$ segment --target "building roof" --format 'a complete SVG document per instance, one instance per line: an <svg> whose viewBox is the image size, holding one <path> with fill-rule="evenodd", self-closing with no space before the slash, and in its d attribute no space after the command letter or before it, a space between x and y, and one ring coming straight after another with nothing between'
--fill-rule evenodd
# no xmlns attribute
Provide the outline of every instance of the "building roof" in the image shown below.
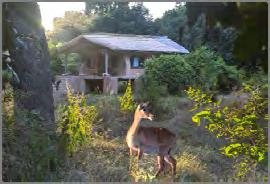
<svg viewBox="0 0 270 184"><path fill-rule="evenodd" d="M77 47L80 43L96 45L97 46L107 48L111 50L118 51L126 51L149 52L153 52L176 53L189 53L189 51L182 46L168 38L167 36L161 36L139 35L119 34L101 33L97 33L93 34L89 34L81 35L73 39L65 44L59 48L59 52L75 52Z"/></svg>

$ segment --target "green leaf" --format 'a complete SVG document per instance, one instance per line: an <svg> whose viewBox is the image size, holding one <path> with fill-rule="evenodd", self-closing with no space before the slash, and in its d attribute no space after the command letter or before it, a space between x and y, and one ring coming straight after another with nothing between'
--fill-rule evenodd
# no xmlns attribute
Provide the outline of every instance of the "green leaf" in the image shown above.
<svg viewBox="0 0 270 184"><path fill-rule="evenodd" d="M224 151L227 156L233 156L237 154L238 154L237 148L241 147L241 144L239 143L234 143L236 144L231 144L228 146L224 147Z"/></svg>
<svg viewBox="0 0 270 184"><path fill-rule="evenodd" d="M192 117L192 121L197 124L200 125L200 122L201 118L208 117L211 113L211 112L207 110L203 110L205 111L202 111L198 113L197 113Z"/></svg>

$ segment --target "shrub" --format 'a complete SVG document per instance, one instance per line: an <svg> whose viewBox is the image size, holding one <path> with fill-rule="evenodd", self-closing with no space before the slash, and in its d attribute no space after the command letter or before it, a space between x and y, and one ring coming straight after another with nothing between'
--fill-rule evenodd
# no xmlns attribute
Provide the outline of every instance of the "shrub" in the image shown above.
<svg viewBox="0 0 270 184"><path fill-rule="evenodd" d="M236 67L234 66L227 65L221 57L206 47L200 47L193 52L189 54L184 56L178 55L163 55L149 59L145 63L145 79L148 80L148 84L151 84L155 86L163 86L167 87L169 93L174 94L178 93L185 89L190 85L195 86L208 91L211 90L231 90L234 86L238 86L240 82L242 71L236 69Z"/></svg>
<svg viewBox="0 0 270 184"><path fill-rule="evenodd" d="M169 96L168 95L168 94L166 86L158 84L158 81L152 79L152 77L148 75L143 75L136 80L136 89L135 98L136 102L140 103L143 102L150 102L151 109L152 113L156 114L161 116L166 113L165 109L167 110L170 108L164 108L164 104L161 103L162 96L163 97ZM157 118L159 118L158 115Z"/></svg>
<svg viewBox="0 0 270 184"><path fill-rule="evenodd" d="M251 73L247 73L245 80L245 84L252 86L256 86L263 90L262 93L263 96L267 98L268 94L268 77L267 72L266 74L262 68L259 68L257 72Z"/></svg>
<svg viewBox="0 0 270 184"><path fill-rule="evenodd" d="M58 125L59 127L58 128L61 133L62 140L65 146L67 152L71 154L75 152L82 146L86 145L86 143L90 140L91 136L91 132L93 123L97 115L97 112L95 106L89 106L87 105L85 96L77 94L77 95L73 94L70 87L69 86L67 92L68 104L63 106L62 111L62 116Z"/></svg>
<svg viewBox="0 0 270 184"><path fill-rule="evenodd" d="M248 93L249 97L243 105L236 104L229 107L227 106L221 107L221 101L216 102L212 102L212 97L198 90L190 88L186 91L189 97L195 104L194 110L200 108L200 111L195 114L192 118L193 122L200 125L202 119L206 120L204 123L206 124L205 128L214 133L217 138L224 137L227 141L227 145L220 149L224 155L235 160L235 168L237 169L236 178L244 178L256 170L257 165L267 159L267 138L266 131L267 125L265 120L263 126L259 126L259 121L262 121L262 118L268 119L267 112L267 99L262 97L261 93L261 89L253 86L245 85L242 92Z"/></svg>
<svg viewBox="0 0 270 184"><path fill-rule="evenodd" d="M14 101L14 95L20 95L19 91L13 90L9 84L3 92L3 115L2 113L3 121L3 168L3 180L8 182L13 181L55 181L59 179L57 171L59 168L61 159L57 150L57 142L58 140L53 129L54 124L46 124L40 113L36 110L29 111L18 107Z"/></svg>
<svg viewBox="0 0 270 184"><path fill-rule="evenodd" d="M156 85L162 86L166 86L169 92L172 93L177 93L179 90L179 88L182 89L187 85L185 84L190 84L193 80L192 76L196 75L195 74L190 64L188 64L182 56L178 55L160 55L162 56L152 58L147 60L145 63L145 69L146 73L144 73L148 76L147 79L148 79L156 81Z"/></svg>
<svg viewBox="0 0 270 184"><path fill-rule="evenodd" d="M150 75L141 75L136 81L136 90L135 97L136 101L142 102L149 101L151 105L152 104L158 100L161 96L167 96L167 88L164 86L158 84L158 81L154 80Z"/></svg>
<svg viewBox="0 0 270 184"><path fill-rule="evenodd" d="M123 96L119 97L120 106L120 110L123 114L127 114L134 111L136 107L133 99L131 84L131 81L129 80L126 90Z"/></svg>
<svg viewBox="0 0 270 184"><path fill-rule="evenodd" d="M185 59L187 63L191 66L194 75L192 76L193 82L189 85L195 86L207 91L212 90L231 90L235 86L240 85L241 81L240 80L243 72L241 70L237 70L235 66L228 65L224 62L223 58L208 48L204 46L202 46L186 56Z"/></svg>

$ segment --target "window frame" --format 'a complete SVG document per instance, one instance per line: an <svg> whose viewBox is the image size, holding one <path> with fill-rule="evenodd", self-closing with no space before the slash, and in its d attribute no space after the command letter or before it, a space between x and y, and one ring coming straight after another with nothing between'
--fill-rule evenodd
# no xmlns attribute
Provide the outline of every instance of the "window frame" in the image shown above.
<svg viewBox="0 0 270 184"><path fill-rule="evenodd" d="M145 58L141 56L139 56L134 55L130 57L130 68L133 69L144 69L143 65L142 67L143 62L144 64ZM133 62L134 64L134 58L139 58L139 63L138 64L139 66L138 67L134 67Z"/></svg>

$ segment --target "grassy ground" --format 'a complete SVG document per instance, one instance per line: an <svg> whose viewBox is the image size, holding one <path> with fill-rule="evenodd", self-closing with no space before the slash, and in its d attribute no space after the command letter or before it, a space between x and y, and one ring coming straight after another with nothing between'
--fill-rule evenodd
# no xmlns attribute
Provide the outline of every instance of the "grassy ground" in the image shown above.
<svg viewBox="0 0 270 184"><path fill-rule="evenodd" d="M93 139L83 148L71 157L66 158L61 167L54 169L52 174L46 160L52 160L52 158L58 158L57 153L52 153L50 145L52 143L46 141L47 134L41 136L40 132L27 137L26 131L20 126L14 124L14 116L12 112L14 108L13 100L4 100L3 129L3 173L5 181L29 181L29 178L34 181L93 181L113 181L117 182L122 181L160 181L164 182L179 181L196 181L200 182L215 181L231 181L234 174L234 170L232 166L231 160L220 154L219 149L224 144L223 140L217 139L202 127L197 127L191 120L192 113L188 110L192 108L190 102L186 99L172 96L160 99L161 109L162 114L154 114L156 118L154 121L142 121L142 126L154 126L167 128L177 135L177 145L172 155L177 159L177 169L175 177L171 177L167 167L167 173L157 178L153 177L157 169L156 155L144 155L137 165L134 159L129 157L129 152L125 140L126 133L132 121L132 116L123 117L119 111L119 104L117 96L107 96L91 94L87 96L88 103L95 104L98 111L99 115L92 131ZM250 178L251 181L257 181L267 175L267 171L263 172L260 171ZM56 109L55 113L56 119L59 118L57 108L59 104L55 104ZM12 99L12 95L8 95L6 90L4 97ZM61 103L66 103L65 97L57 101ZM228 96L226 104L233 97ZM28 116L27 122L33 122ZM29 132L34 132L37 130L32 128ZM45 155L47 159L42 159Z"/></svg>
<svg viewBox="0 0 270 184"><path fill-rule="evenodd" d="M177 135L177 144L176 149L172 152L177 161L177 173L174 178L170 176L169 171L164 175L154 179L154 174L157 169L156 155L144 155L138 164L128 155L128 148L125 142L125 135L132 121L129 117L124 118L119 115L117 98L113 97L95 96L89 95L89 103L95 103L100 112L99 123L96 123L94 130L98 133L93 140L88 146L67 160L63 174L63 181L156 181L203 181L207 182L214 181L230 181L234 173L230 160L219 153L219 149L223 144L222 140L218 140L214 137L202 127L197 127L191 122L190 103L184 98L170 97L169 102L171 107L169 115L164 115L154 121L142 121L142 126L149 126L166 127Z"/></svg>

